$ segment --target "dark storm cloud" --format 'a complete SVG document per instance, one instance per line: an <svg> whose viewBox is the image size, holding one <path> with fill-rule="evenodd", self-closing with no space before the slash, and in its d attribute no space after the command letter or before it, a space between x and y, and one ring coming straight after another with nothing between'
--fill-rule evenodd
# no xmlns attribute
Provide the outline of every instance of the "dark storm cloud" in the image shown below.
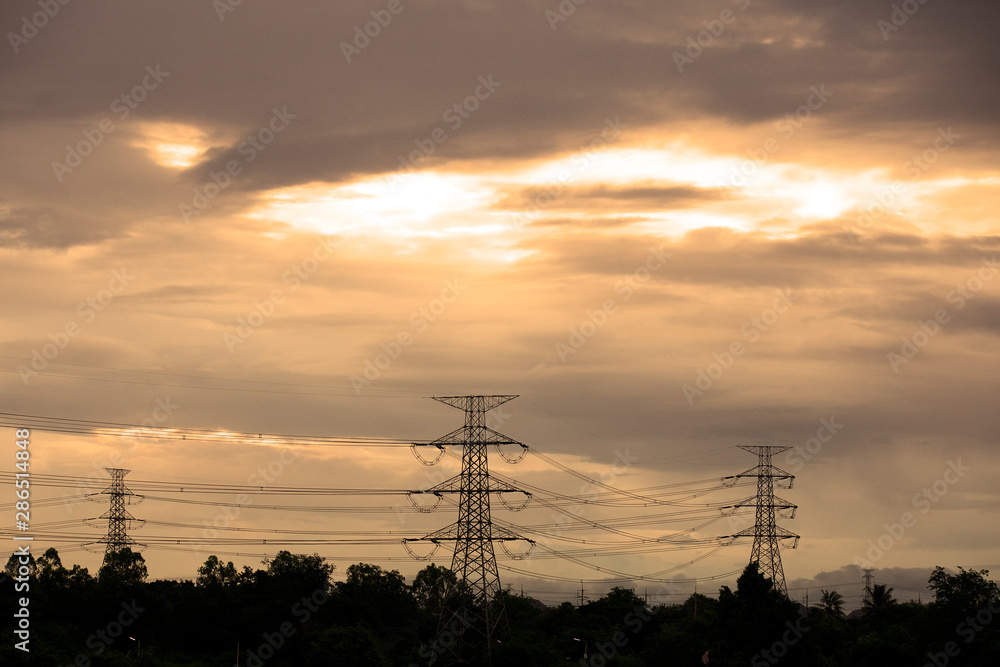
<svg viewBox="0 0 1000 667"><path fill-rule="evenodd" d="M111 224L97 216L77 210L73 207L61 207L40 204L27 206L13 206L6 214L0 214L0 243L13 247L43 248L41 247L65 248L84 243L90 243L115 236L120 226Z"/></svg>
<svg viewBox="0 0 1000 667"><path fill-rule="evenodd" d="M913 235L874 235L863 244L850 244L842 232L819 230L791 239L770 239L761 235L743 234L720 228L707 228L689 233L682 240L666 244L660 238L636 236L611 239L583 234L537 241L537 247L543 249L546 266L559 265L571 273L618 274L631 272L651 247L662 247L673 256L654 279L683 283L739 287L764 285L785 286L821 286L829 288L847 284L848 276L857 270L870 270L866 279L877 285L883 279L890 288L896 278L875 269L903 266L976 270L981 261L997 252L1000 240L992 237L976 238L930 238ZM926 288L935 285L928 276Z"/></svg>
<svg viewBox="0 0 1000 667"><path fill-rule="evenodd" d="M861 568L854 566L844 566L838 570L818 572L813 578L788 578L787 584L791 598L803 602L808 592L810 606L820 606L821 590L838 591L844 598L844 611L849 612L861 607L864 593ZM933 593L927 586L933 568L882 567L877 569L874 584L884 584L893 589L893 596L900 601L917 600L919 596L923 603L933 599Z"/></svg>
<svg viewBox="0 0 1000 667"><path fill-rule="evenodd" d="M146 66L161 66L170 76L134 111L144 119L186 122L230 138L187 175L201 179L233 157L241 141L266 126L267 114L276 107L297 115L286 135L279 137L233 190L260 189L396 169L400 159L439 126L450 135L431 160L524 157L573 148L599 129L605 115L620 115L633 129L713 115L737 124L780 118L806 103L813 87L826 84L834 93L823 113L829 123L848 123L853 132L905 133L907 124L947 121L968 128L978 142L994 143L992 109L997 106L995 79L998 46L986 29L1000 12L994 2L929 3L885 41L875 23L892 8L882 3L752 3L743 12L730 3L657 3L620 7L584 6L553 31L539 6L527 3L441 3L429 6L409 5L347 64L340 43L353 41L354 28L370 20L371 3L345 3L319 10L312 3L244 4L220 21L210 2L181 2L137 6L133 3L66 6L17 54L8 53L3 83L19 93L5 96L1 113L8 122L85 120L103 112L142 81ZM727 7L739 16L681 75L671 56ZM441 119L448 110L474 93L479 77L491 75L502 84L455 129ZM37 7L32 2L18 2L5 7L4 25L13 28Z"/></svg>

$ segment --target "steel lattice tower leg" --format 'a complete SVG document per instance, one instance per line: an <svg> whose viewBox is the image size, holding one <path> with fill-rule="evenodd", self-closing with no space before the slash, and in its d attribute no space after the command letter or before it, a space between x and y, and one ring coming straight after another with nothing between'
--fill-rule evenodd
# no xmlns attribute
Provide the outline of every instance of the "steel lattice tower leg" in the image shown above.
<svg viewBox="0 0 1000 667"><path fill-rule="evenodd" d="M863 594L863 604L867 602L867 606L872 604L873 600L872 594L874 578L873 575L875 569L865 568L863 571L863 585L864 589Z"/></svg>
<svg viewBox="0 0 1000 667"><path fill-rule="evenodd" d="M421 538L436 543L453 540L456 544L451 566L463 588L456 608L441 618L439 633L459 622L459 641L452 650L459 657L466 629L474 629L485 637L488 657L495 642L510 635L493 541L525 540L512 531L494 524L491 518L490 493L527 493L508 483L492 479L489 473L487 447L493 444L511 464L520 461L508 458L499 448L504 445L521 446L523 458L526 446L486 426L486 412L516 397L512 395L433 397L439 401L466 412L464 426L430 443L419 443L442 448L446 445L462 445L462 467L459 475L429 490L435 494L459 493L459 515L456 523Z"/></svg>
<svg viewBox="0 0 1000 667"><path fill-rule="evenodd" d="M753 536L754 540L749 561L758 563L761 573L772 581L773 586L787 596L787 589L781 560L779 539L794 539L793 548L797 545L799 536L778 526L776 522L777 510L788 510L787 518L793 518L797 506L774 495L774 480L788 480L787 488L791 489L794 476L772 465L772 456L791 448L782 446L739 446L745 451L758 455L758 465L754 468L737 475L733 479L745 477L757 477L757 492L755 497L746 500L733 507L755 506L755 525L730 537Z"/></svg>
<svg viewBox="0 0 1000 667"><path fill-rule="evenodd" d="M136 542L128 536L127 530L133 522L140 522L140 526L144 521L137 519L124 507L135 499L143 498L131 492L124 484L124 478L131 470L106 468L111 477L111 483L101 494L110 496L110 508L99 518L108 520L108 531L106 536L97 541L106 545L104 564L106 564L108 553L116 552L126 547L136 546Z"/></svg>
<svg viewBox="0 0 1000 667"><path fill-rule="evenodd" d="M497 397L471 396L465 397L465 404L460 408L466 411L465 429L468 438L463 449L456 545L451 568L468 588L470 602L478 608L485 610L488 641L498 625L506 626L507 621L502 599L498 597L501 587L492 540L488 460L485 438L485 412L500 403L486 401ZM493 609L495 600L498 604L498 609Z"/></svg>

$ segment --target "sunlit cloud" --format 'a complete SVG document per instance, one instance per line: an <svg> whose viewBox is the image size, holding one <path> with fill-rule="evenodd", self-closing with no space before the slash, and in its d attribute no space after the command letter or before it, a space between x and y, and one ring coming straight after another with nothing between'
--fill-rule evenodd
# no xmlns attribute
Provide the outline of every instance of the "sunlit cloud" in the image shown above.
<svg viewBox="0 0 1000 667"><path fill-rule="evenodd" d="M295 227L327 234L377 237L388 242L409 244L438 239L473 238L499 246L509 246L511 232L530 233L531 227L552 220L579 222L582 230L598 210L604 221L622 220L613 227L677 238L703 227L719 227L786 238L804 226L835 219L876 204L892 193L887 211L921 221L932 221L937 214L930 198L943 198L948 191L981 183L968 179L921 180L920 187L894 179L887 169L856 171L795 161L748 161L746 156L675 141L658 145L626 146L598 144L589 149L498 167L480 167L468 173L432 169L370 177L343 185L315 183L267 192L252 217L284 222ZM687 187L699 195L697 206L656 196L630 197L633 190L653 192ZM531 252L506 248L504 261L515 261ZM951 223L941 222L929 230L951 229Z"/></svg>
<svg viewBox="0 0 1000 667"><path fill-rule="evenodd" d="M199 156L211 146L204 132L193 126L177 123L144 123L140 128L141 137L132 142L133 146L147 151L153 161L161 166L180 169L191 167L197 162Z"/></svg>
<svg viewBox="0 0 1000 667"><path fill-rule="evenodd" d="M293 226L323 233L347 236L372 235L389 239L438 238L486 234L498 227L489 221L485 210L492 193L475 178L451 173L419 172L400 177L391 184L382 178L372 178L340 186L316 183L273 191L262 195L262 205L250 217L280 221ZM476 224L477 220L486 223L485 227Z"/></svg>

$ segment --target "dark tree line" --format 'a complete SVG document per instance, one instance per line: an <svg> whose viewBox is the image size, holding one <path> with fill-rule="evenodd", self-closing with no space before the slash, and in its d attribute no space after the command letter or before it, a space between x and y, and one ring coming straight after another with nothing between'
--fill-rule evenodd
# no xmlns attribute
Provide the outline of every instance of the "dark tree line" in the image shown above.
<svg viewBox="0 0 1000 667"><path fill-rule="evenodd" d="M439 630L439 619L462 593L462 586L449 569L429 564L409 584L399 572L364 563L349 566L344 581L332 583L333 567L318 556L281 552L258 569L237 567L210 555L193 581L148 580L144 557L127 549L111 555L95 577L79 566L65 567L55 549L29 563L31 653L16 650L12 612L5 612L0 620L5 640L0 649L0 665L86 666L281 667L401 667L451 664L453 635ZM930 604L898 603L887 586L876 586L863 616L846 619L840 594L824 590L819 605L807 609L783 596L751 563L738 580L734 591L724 585L716 597L695 594L681 604L650 606L631 589L616 588L602 598L577 607L569 603L547 608L526 596L503 594L512 634L491 649L492 665L525 667L575 664L589 667L663 665L765 666L920 665L987 666L1000 665L1000 592L987 571L935 569L928 582L935 596ZM18 562L12 557L0 588L5 611L17 609ZM484 664L485 653L472 632L463 638L468 664Z"/></svg>

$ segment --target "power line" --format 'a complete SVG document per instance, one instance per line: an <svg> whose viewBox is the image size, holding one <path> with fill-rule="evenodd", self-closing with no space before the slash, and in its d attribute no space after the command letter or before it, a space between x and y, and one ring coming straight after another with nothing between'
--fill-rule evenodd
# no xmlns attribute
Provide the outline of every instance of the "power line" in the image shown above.
<svg viewBox="0 0 1000 667"><path fill-rule="evenodd" d="M349 390L345 387L342 392L323 385L270 381L250 380L238 378L215 377L121 368L53 361L49 360L46 365L57 365L111 371L118 373L127 373L193 379L211 382L237 382L243 384L251 384L326 389L326 392L294 392L278 390L259 390L229 387L208 387L196 385L184 385L132 380L127 380L63 374L50 371L31 371L40 375L62 378L128 384L222 391L231 391L245 393L272 393L305 396L327 396L373 398L423 398L423 394L406 390L399 390L381 387L367 390L370 392L381 392L398 396L384 396L367 394L361 397L354 389ZM4 355L0 355L0 359L6 359L31 363L34 359ZM0 369L0 372L21 374L21 370Z"/></svg>
<svg viewBox="0 0 1000 667"><path fill-rule="evenodd" d="M281 434L244 433L220 429L205 429L153 427L122 423L0 412L0 427L21 428L54 432L95 435L116 436L124 438L150 438L172 440L220 441L234 443L279 446L358 446L409 447L413 444L407 440L385 438L343 437Z"/></svg>
<svg viewBox="0 0 1000 667"><path fill-rule="evenodd" d="M142 496L138 496L125 486L124 478L130 471L125 469L115 468L105 468L111 477L110 485L101 493L109 496L110 509L99 517L108 520L108 530L106 536L98 540L98 544L105 544L104 565L108 565L109 555L117 553L128 547L140 546L126 532L136 523L136 528L141 528L145 521L138 520L125 508L126 504L133 504L135 499L142 500Z"/></svg>
<svg viewBox="0 0 1000 667"><path fill-rule="evenodd" d="M755 525L734 534L733 538L752 536L754 540L751 552L750 562L758 564L763 575L771 580L773 587L788 596L779 548L779 540L795 538L791 548L796 546L799 539L798 535L776 525L776 510L791 510L790 518L794 517L794 512L797 506L774 495L774 480L788 480L788 488L791 488L794 476L772 465L772 455L791 449L785 446L740 446L741 449L758 456L758 463L756 467L739 474L734 478L757 477L757 495L733 506L737 508L752 506L756 508L756 516Z"/></svg>
<svg viewBox="0 0 1000 667"><path fill-rule="evenodd" d="M491 443L510 461L502 446L521 446L523 456L529 448L485 426L484 413L491 408L474 404L473 399L508 399L512 397L444 397L437 399L466 411L466 426L428 444L386 438L372 439L293 435L265 435L201 429L155 429L110 422L0 413L0 419L16 419L16 426L100 435L135 435L178 439L216 439L223 442L251 442L255 444L319 444L337 446L444 446L476 444L482 451L481 465L463 455L463 474L427 490L276 486L272 487L202 482L137 480L129 486L145 493L149 501L281 511L373 513L429 511L413 504L413 495L426 494L455 503L443 494L459 493L460 522L423 538L433 542L459 538L463 515L470 526L487 526L466 532L481 542L499 541L510 559L523 559L526 554L510 554L503 542L521 538L518 531L579 545L575 548L559 549L543 546L536 559L560 559L626 580L665 581L663 575L707 558L722 548L717 537L696 538L687 536L723 518L712 510L740 507L729 503L689 503L693 499L740 483L724 484L718 477L626 490L602 482L533 450L543 461L602 490L584 497L558 493L487 472L485 449ZM179 536L151 535L147 541L151 547L180 550L212 544L231 547L262 544L358 546L364 545L387 546L398 544L404 534L391 531L298 531L287 529L227 527L223 529L242 534L229 537L202 538ZM236 494L320 496L405 495L411 500L411 507L329 506L227 502L196 498L176 498L158 494ZM489 494L520 492L573 521L524 527L489 519ZM650 575L632 575L590 563L588 559L658 552L715 548L684 564ZM569 503L628 508L670 505L672 511L599 520L588 519L562 507ZM670 521L705 521L687 531L649 537L620 529L656 525ZM46 531L38 536L68 543L71 550L91 536L60 531L74 523L56 522L37 527ZM85 488L95 482L90 478L66 475L40 475L33 481L40 486ZM588 540L557 534L563 530L581 530L595 528L620 535L629 541ZM491 543L488 559L484 550L465 557L489 574L495 572L499 591L499 574ZM479 466L487 473L485 485L461 479ZM89 497L85 494L40 500L36 503L78 502ZM206 528L195 524L154 522L168 528ZM134 495L121 481L122 492L112 495L112 502ZM115 521L136 521L133 516L116 514ZM109 536L101 541L113 542L109 511ZM483 495L479 500L472 500L473 492ZM253 537L253 533L280 537ZM379 559L407 560L388 556ZM0 481L10 474L0 473Z"/></svg>
<svg viewBox="0 0 1000 667"><path fill-rule="evenodd" d="M364 488L303 487L221 484L193 482L173 482L153 480L136 480L130 483L130 488L139 491L152 491L172 493L205 494L230 494L251 493L255 495L300 495L304 496L349 495L395 495L422 494L423 490ZM61 488L80 487L85 485L96 486L97 480L80 476L41 474L33 474L32 479L33 486ZM0 472L0 482L14 480L16 473Z"/></svg>
<svg viewBox="0 0 1000 667"><path fill-rule="evenodd" d="M459 517L455 524L429 534L422 539L435 543L454 540L455 544L452 569L466 588L467 594L461 596L459 608L440 617L439 632L447 627L457 618L483 635L486 645L488 663L494 639L508 638L510 633L493 545L494 541L526 540L509 529L501 528L491 520L490 494L499 490L489 475L487 448L492 444L510 462L521 461L505 456L500 448L509 445L521 446L523 459L526 446L486 426L486 412L500 406L517 396L510 395L474 396L434 397L440 402L463 411L465 415L465 425L430 443L436 446L457 445L462 447L462 468L459 475L434 487L433 492L459 492ZM464 643L461 638L451 650L461 660ZM520 491L512 485L507 491Z"/></svg>

